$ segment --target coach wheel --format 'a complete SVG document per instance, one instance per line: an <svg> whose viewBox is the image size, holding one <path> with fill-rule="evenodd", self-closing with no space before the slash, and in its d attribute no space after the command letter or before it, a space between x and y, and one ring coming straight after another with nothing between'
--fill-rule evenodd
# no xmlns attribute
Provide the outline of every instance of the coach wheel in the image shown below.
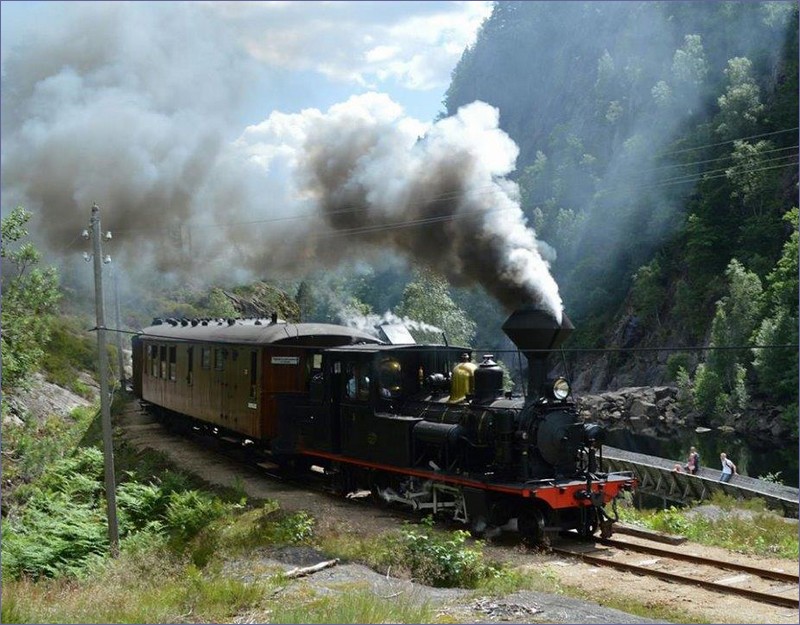
<svg viewBox="0 0 800 625"><path fill-rule="evenodd" d="M545 517L542 511L534 508L525 510L520 513L518 517L518 531L526 542L537 545L545 543Z"/></svg>

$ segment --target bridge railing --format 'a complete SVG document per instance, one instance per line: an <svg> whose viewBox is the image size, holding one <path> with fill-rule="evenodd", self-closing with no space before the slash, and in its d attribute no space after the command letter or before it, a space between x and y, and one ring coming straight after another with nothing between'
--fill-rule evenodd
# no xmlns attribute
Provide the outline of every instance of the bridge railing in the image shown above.
<svg viewBox="0 0 800 625"><path fill-rule="evenodd" d="M758 498L763 499L768 507L780 512L787 517L797 518L800 498L800 491L796 488L739 475L734 476L729 483L719 482L720 470L701 468L698 474L694 475L675 470L675 461L603 446L603 469L607 471L632 471L639 482L639 491L676 502L687 503L707 500L720 491L737 499Z"/></svg>

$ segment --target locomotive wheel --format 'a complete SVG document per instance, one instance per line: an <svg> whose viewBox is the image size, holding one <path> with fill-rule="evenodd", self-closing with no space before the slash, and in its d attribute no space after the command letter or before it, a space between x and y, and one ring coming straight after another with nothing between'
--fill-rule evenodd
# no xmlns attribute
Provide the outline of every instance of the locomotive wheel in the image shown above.
<svg viewBox="0 0 800 625"><path fill-rule="evenodd" d="M591 538L596 532L598 528L598 514L595 508L584 509L581 510L581 522L578 531L579 535L583 538Z"/></svg>
<svg viewBox="0 0 800 625"><path fill-rule="evenodd" d="M545 517L542 511L537 509L529 509L521 512L518 517L518 531L526 542L533 545L540 545L545 543Z"/></svg>

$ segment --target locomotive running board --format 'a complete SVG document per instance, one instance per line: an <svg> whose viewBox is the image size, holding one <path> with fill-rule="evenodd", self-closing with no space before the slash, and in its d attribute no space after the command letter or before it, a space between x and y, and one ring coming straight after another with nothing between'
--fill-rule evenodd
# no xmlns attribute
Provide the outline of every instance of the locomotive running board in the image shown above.
<svg viewBox="0 0 800 625"><path fill-rule="evenodd" d="M553 508L573 507L576 503L587 506L591 505L589 499L577 499L573 496L578 491L587 487L586 482L578 480L560 484L556 483L546 486L518 486L506 484L497 484L459 476L405 467L392 466L366 460L356 459L326 452L302 449L298 453L351 465L421 478L460 486L476 488L508 494L524 498L536 498L543 499ZM615 480L609 475L605 482L596 482L592 485L599 487L592 492L598 492L608 487L617 487L618 491L612 494L616 496L620 490L632 485L629 479L617 475Z"/></svg>

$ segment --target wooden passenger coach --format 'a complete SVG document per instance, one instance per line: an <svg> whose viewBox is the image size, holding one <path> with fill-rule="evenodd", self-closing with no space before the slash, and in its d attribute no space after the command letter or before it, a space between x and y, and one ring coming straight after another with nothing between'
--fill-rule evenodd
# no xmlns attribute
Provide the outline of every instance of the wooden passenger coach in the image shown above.
<svg viewBox="0 0 800 625"><path fill-rule="evenodd" d="M322 349L335 346L379 342L375 337L356 330L328 324L293 324L274 320L203 320L158 322L142 331L133 341L134 393L155 407L165 416L170 412L192 416L205 422L256 440L269 441L278 435L278 397L290 393L308 393L312 376L322 370Z"/></svg>

